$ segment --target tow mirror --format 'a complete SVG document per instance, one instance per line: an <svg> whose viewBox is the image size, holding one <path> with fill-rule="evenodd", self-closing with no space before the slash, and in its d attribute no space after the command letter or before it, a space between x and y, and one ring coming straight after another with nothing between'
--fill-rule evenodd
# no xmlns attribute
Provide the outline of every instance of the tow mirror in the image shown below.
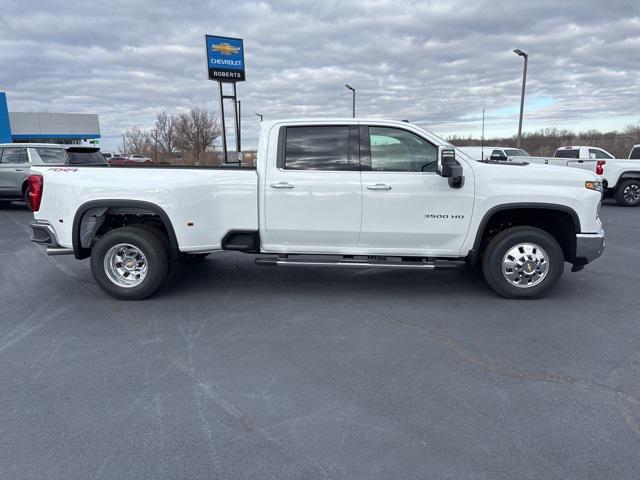
<svg viewBox="0 0 640 480"><path fill-rule="evenodd" d="M436 173L444 178L448 178L449 186L453 188L461 188L464 184L463 168L456 159L455 149L442 146L438 147L438 148L438 156L436 169Z"/></svg>

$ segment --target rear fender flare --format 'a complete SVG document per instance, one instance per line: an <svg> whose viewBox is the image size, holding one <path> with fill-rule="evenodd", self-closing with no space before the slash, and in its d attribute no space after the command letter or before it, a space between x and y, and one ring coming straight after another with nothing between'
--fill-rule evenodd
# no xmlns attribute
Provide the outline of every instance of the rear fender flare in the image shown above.
<svg viewBox="0 0 640 480"><path fill-rule="evenodd" d="M169 217L165 211L159 206L150 202L135 200L105 200L88 201L79 207L74 216L72 231L72 242L74 254L77 259L81 259L88 258L91 254L91 249L82 246L80 235L81 235L81 227L84 215L91 209L102 208L108 209L112 207L123 208L130 208L148 211L158 216L167 231L170 246L172 258L179 254L179 247L173 226Z"/></svg>

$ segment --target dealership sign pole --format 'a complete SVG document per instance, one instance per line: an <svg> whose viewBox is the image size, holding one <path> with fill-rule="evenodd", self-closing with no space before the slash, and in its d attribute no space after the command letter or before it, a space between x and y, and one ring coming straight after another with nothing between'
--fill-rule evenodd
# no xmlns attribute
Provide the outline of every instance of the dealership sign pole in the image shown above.
<svg viewBox="0 0 640 480"><path fill-rule="evenodd" d="M226 135L226 128L224 108L224 99L232 99L234 107L236 148L238 156L238 162L241 162L240 127L236 86L236 82L245 80L244 50L242 39L209 35L205 35L207 57L208 79L217 81L219 85L223 148L225 163L228 163L228 157ZM223 83L232 83L233 95L225 95L223 89Z"/></svg>

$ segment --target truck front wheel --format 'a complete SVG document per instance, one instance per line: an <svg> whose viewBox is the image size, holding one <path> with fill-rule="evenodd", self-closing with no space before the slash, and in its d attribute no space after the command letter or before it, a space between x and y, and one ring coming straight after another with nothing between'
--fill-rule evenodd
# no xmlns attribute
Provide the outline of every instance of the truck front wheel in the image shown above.
<svg viewBox="0 0 640 480"><path fill-rule="evenodd" d="M619 183L615 190L615 199L619 206L634 207L640 205L640 179L634 179L625 180Z"/></svg>
<svg viewBox="0 0 640 480"><path fill-rule="evenodd" d="M560 278L564 269L564 257L562 249L556 240L551 235L540 229L532 227L513 227L499 233L489 243L484 253L482 265L485 279L491 288L500 295L506 298L520 298L524 299L540 297L550 289Z"/></svg>
<svg viewBox="0 0 640 480"><path fill-rule="evenodd" d="M93 275L100 287L109 294L116 298L126 300L141 300L151 295L160 288L168 276L170 264L169 256L164 243L158 236L148 229L136 227L124 227L110 231L100 238L92 250L91 259L91 267Z"/></svg>

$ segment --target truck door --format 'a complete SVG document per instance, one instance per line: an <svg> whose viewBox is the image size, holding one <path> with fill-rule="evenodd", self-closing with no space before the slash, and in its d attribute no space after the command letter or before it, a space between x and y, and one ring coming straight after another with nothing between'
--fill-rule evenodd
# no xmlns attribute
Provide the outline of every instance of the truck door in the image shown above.
<svg viewBox="0 0 640 480"><path fill-rule="evenodd" d="M465 182L463 188L451 188L447 180L436 174L437 146L410 131L399 128L363 126L361 130L361 148L363 199L363 216L359 247L370 251L411 255L456 254L462 246L469 228L474 200L474 188L473 173L469 167L464 168ZM367 157L362 152L370 152Z"/></svg>
<svg viewBox="0 0 640 480"><path fill-rule="evenodd" d="M361 191L357 126L343 125L290 126L279 128L277 159L267 162L264 190L264 215L266 236L262 239L265 250L313 253L328 253L342 251L346 248L356 248L360 231L361 213Z"/></svg>
<svg viewBox="0 0 640 480"><path fill-rule="evenodd" d="M23 147L3 147L0 159L0 195L5 196L22 197L22 185L29 172L29 166L28 162L27 149Z"/></svg>

